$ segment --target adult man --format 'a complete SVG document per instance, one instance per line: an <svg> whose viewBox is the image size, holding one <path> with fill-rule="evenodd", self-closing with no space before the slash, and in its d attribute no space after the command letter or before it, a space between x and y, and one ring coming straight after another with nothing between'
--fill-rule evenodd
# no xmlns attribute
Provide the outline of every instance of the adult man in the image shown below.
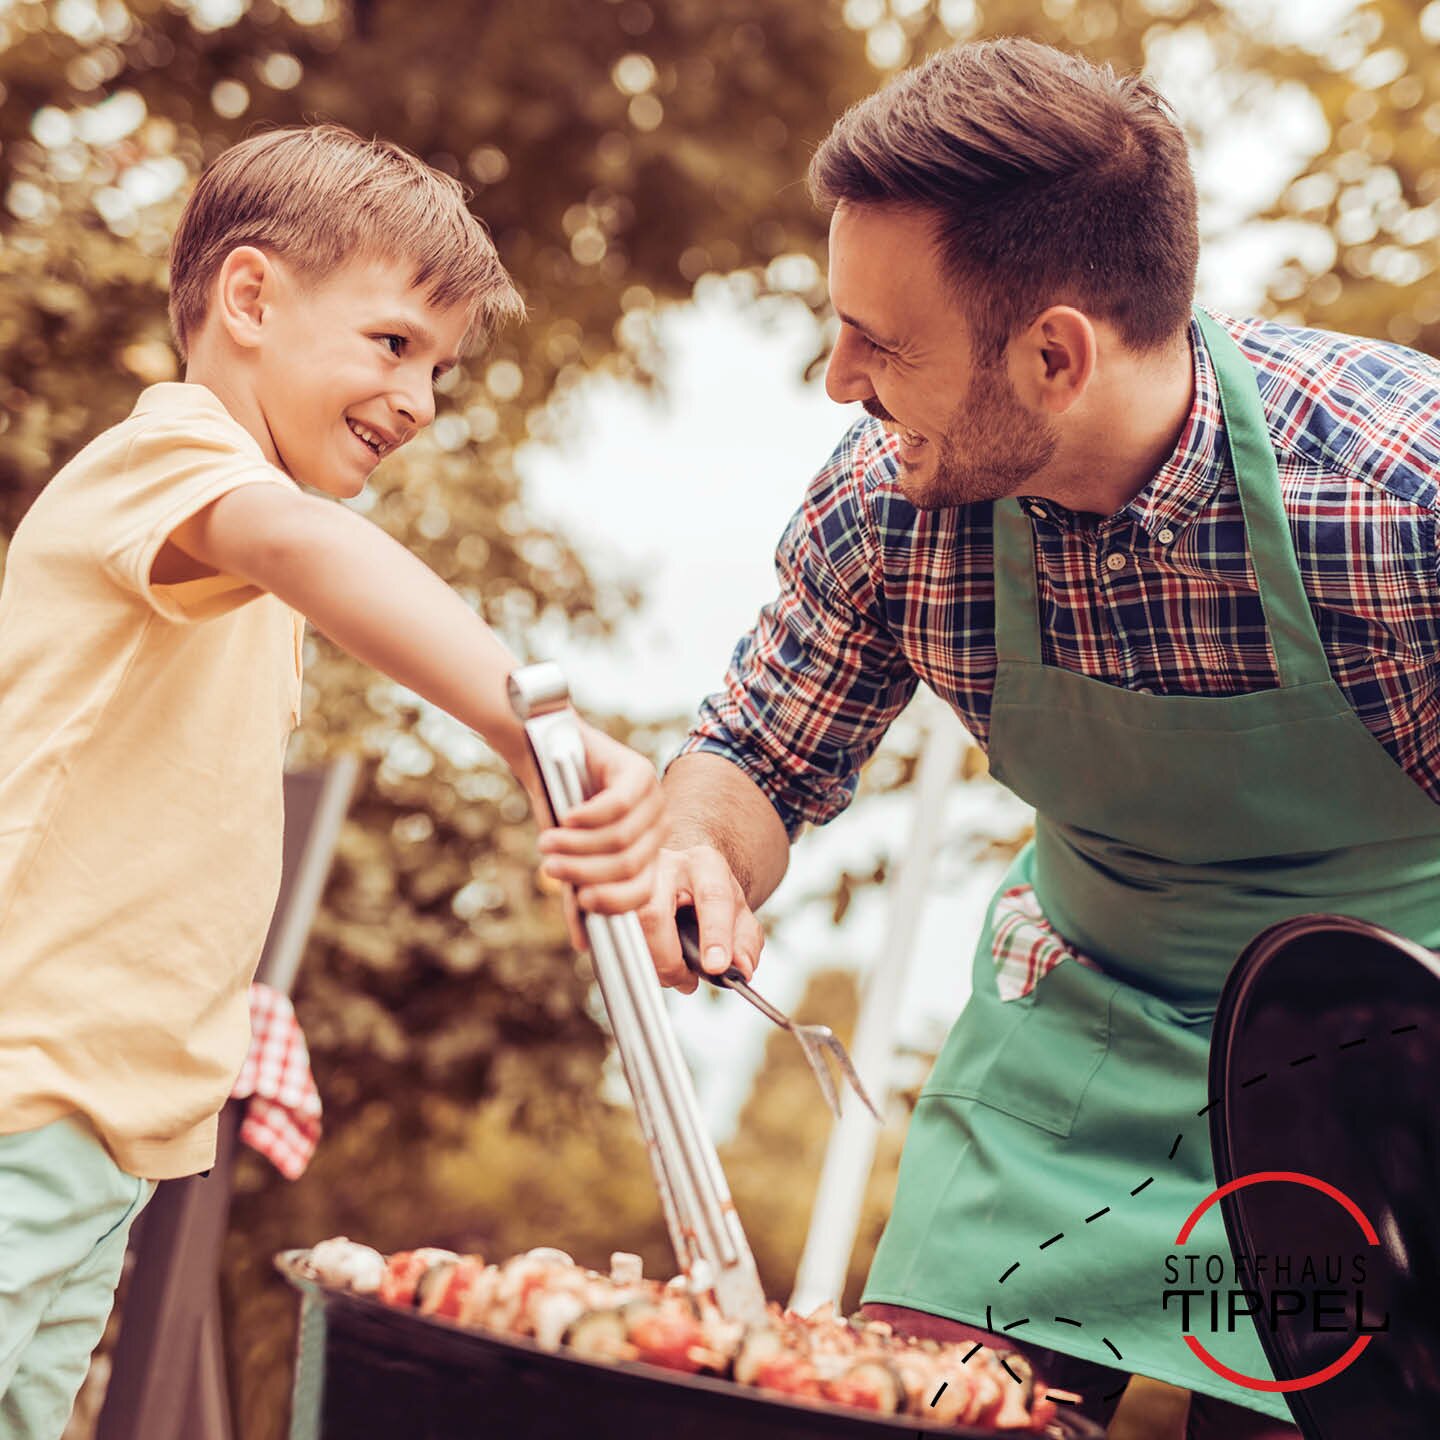
<svg viewBox="0 0 1440 1440"><path fill-rule="evenodd" d="M817 476L778 548L779 595L738 647L728 676L667 776L673 844L645 926L662 980L689 989L670 915L693 896L707 969L753 968L762 940L751 910L779 883L794 833L843 809L860 766L921 680L947 699L989 755L992 772L1037 807L1037 831L993 901L975 963L973 996L947 1041L912 1119L893 1213L864 1295L870 1310L919 1333L1018 1330L1052 1381L1079 1389L1102 1420L1132 1370L1192 1389L1191 1436L1293 1435L1280 1398L1234 1385L1197 1362L1162 1308L1162 1268L1182 1221L1214 1185L1204 1121L1208 1030L1223 976L1255 932L1297 912L1341 910L1440 942L1440 679L1435 527L1440 368L1397 347L1191 312L1197 253L1194 187L1183 139L1152 87L1020 39L957 47L907 74L842 117L812 162L811 189L831 213L830 292L842 326L826 374L830 396L868 410ZM1247 1375L1268 1374L1253 1334L1226 1358Z"/></svg>

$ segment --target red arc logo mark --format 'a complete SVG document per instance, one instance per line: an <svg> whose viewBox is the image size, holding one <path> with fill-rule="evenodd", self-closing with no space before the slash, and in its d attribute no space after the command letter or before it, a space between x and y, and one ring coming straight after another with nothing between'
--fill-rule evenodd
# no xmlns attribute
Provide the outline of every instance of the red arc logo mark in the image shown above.
<svg viewBox="0 0 1440 1440"><path fill-rule="evenodd" d="M1186 1244L1195 1226L1214 1204L1228 1194L1258 1184L1279 1182L1297 1184L1321 1192L1343 1207L1353 1218L1369 1245L1378 1246L1379 1238L1374 1226L1355 1202L1336 1187L1303 1172L1265 1171L1241 1176L1220 1187L1207 1197L1192 1211L1176 1238L1177 1247ZM1331 1364L1308 1375L1284 1381L1243 1375L1212 1356L1195 1336L1187 1333L1183 1338L1198 1359L1216 1374L1238 1386L1269 1393L1290 1393L1312 1388L1333 1378L1344 1370L1365 1350L1373 1336L1359 1336L1345 1353Z"/></svg>

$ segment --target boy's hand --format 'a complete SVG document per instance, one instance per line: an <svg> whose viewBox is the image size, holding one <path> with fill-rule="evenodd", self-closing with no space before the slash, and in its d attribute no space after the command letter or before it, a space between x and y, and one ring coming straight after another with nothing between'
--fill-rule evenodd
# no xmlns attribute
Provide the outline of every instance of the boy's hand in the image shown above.
<svg viewBox="0 0 1440 1440"><path fill-rule="evenodd" d="M655 861L668 830L664 797L652 763L581 720L580 725L595 795L571 811L562 825L543 830L537 842L543 858L541 875L572 887L579 909L599 914L616 914L638 909L650 899L655 877ZM569 911L573 939L584 949L583 932L574 913Z"/></svg>

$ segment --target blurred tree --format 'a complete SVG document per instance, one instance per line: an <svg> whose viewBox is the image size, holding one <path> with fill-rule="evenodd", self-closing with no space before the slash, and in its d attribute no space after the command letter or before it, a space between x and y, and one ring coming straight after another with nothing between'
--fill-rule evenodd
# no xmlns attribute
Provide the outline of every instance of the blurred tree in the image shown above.
<svg viewBox="0 0 1440 1440"><path fill-rule="evenodd" d="M46 480L91 434L125 413L142 384L177 375L164 319L165 243L188 184L204 162L253 126L327 117L398 140L468 183L531 307L531 322L449 376L436 426L378 474L359 505L459 588L524 655L536 625L563 621L599 636L634 596L595 588L566 540L530 523L510 459L515 444L551 433L550 400L601 366L652 384L658 371L651 317L708 272L753 268L759 293L798 294L823 318L823 234L800 183L809 151L839 111L885 74L955 37L1022 32L1128 68L1156 64L1197 143L1260 113L1278 85L1324 120L1317 152L1268 213L1295 241L1270 288L1270 308L1299 319L1436 348L1440 108L1440 5L1384 0L1337 6L1334 25L1305 44L1284 37L1281 0L997 0L506 0L416 6L384 0L10 0L0 16L0 544ZM283 1405L286 1297L266 1285L269 1252L347 1228L391 1246L444 1233L502 1252L570 1225L587 1243L653 1250L660 1233L632 1131L599 1098L606 1044L585 969L569 955L555 905L535 893L523 800L481 745L318 640L308 655L306 717L291 760L308 765L349 747L370 760L297 996L328 1107L329 1137L312 1176L288 1188L247 1160L229 1256L247 1436L276 1434ZM769 1109L746 1111L756 1145L731 1148L735 1185L772 1193L822 1135L823 1112L782 1107L786 1144L761 1143ZM757 1211L757 1240L771 1284L784 1288L798 1246L794 1220L777 1216L774 1246ZM541 1207L547 1161L599 1206ZM907 784L912 767L902 754L876 786ZM847 879L838 912L853 889L883 874Z"/></svg>
<svg viewBox="0 0 1440 1440"><path fill-rule="evenodd" d="M798 7L779 0L531 1L477 5L248 0L17 0L0 14L0 531L8 535L46 479L98 429L125 414L142 384L178 375L165 323L165 250L187 186L204 162L254 126L326 117L399 141L468 184L530 306L530 323L447 376L436 426L381 471L358 504L473 601L523 656L534 626L560 619L598 635L634 596L595 590L564 538L541 532L526 519L509 455L520 440L548 432L547 400L599 366L652 382L654 307L687 296L702 273L770 265L773 282L819 305L823 232L797 183L810 146L873 78L860 38L831 6ZM466 1229L430 1168L448 1145L479 1142L505 1197L529 1183L494 1160L512 1130L517 1168L594 1144L612 1116L599 1094L607 1038L592 1009L588 970L571 956L555 904L536 893L524 799L475 740L317 638L308 647L304 726L290 756L300 766L355 747L370 760L296 994L327 1108L327 1142L313 1175L288 1188L253 1161L242 1165L228 1266L245 1434L273 1433L283 1414L289 1302L267 1271L270 1252L346 1228L396 1246L420 1232ZM613 1244L642 1245L655 1202L632 1140L624 1175L638 1178L643 1202L612 1218ZM473 1208L468 1225L499 1246L526 1243L527 1221L503 1205ZM491 1093L504 1098L477 1135L470 1111Z"/></svg>

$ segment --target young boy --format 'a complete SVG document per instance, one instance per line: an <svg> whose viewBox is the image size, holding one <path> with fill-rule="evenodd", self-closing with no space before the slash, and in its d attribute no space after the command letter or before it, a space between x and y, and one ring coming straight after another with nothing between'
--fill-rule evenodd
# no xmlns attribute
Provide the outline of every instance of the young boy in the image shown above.
<svg viewBox="0 0 1440 1440"><path fill-rule="evenodd" d="M158 1180L201 1172L213 1161L217 1117L248 1046L247 992L277 894L281 850L282 749L299 715L303 621L481 733L536 793L523 735L505 695L513 658L457 594L381 529L326 497L355 497L376 465L434 419L433 383L478 336L523 307L460 186L396 147L322 125L264 133L227 150L202 178L182 217L171 252L171 315L187 378L147 389L130 416L91 442L45 489L14 534L0 598L0 1434L10 1440L59 1437L112 1301L128 1230ZM647 761L587 727L586 749L600 792L543 842L583 871L576 898L592 911L630 910L645 900L665 818L657 780Z"/></svg>

